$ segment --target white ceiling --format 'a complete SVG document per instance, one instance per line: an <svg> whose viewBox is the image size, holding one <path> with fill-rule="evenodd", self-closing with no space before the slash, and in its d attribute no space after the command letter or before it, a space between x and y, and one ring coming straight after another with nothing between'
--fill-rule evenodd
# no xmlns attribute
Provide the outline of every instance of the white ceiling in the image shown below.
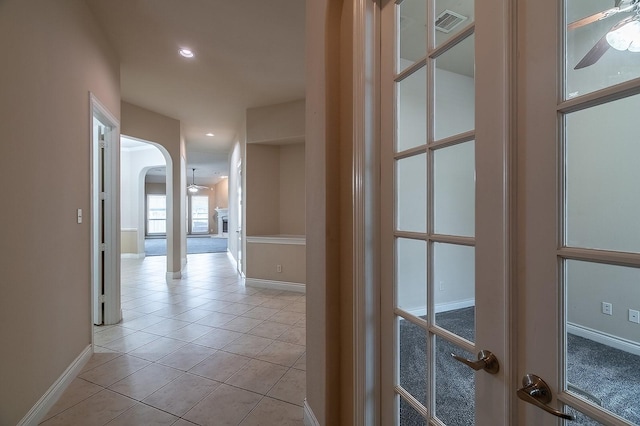
<svg viewBox="0 0 640 426"><path fill-rule="evenodd" d="M304 98L304 0L85 0L107 34L121 61L121 95L123 100L182 121L187 150L187 168L196 167L196 174L205 177L228 173L227 156L240 128L247 108L269 105ZM178 55L179 48L190 48L196 55L191 60ZM207 132L215 133L215 137L206 137Z"/></svg>

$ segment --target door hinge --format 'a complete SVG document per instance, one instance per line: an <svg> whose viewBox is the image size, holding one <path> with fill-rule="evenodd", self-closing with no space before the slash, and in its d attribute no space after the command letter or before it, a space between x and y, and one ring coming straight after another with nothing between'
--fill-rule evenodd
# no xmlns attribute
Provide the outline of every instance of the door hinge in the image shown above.
<svg viewBox="0 0 640 426"><path fill-rule="evenodd" d="M106 149L107 145L105 141L100 141L99 143L99 147L102 149Z"/></svg>
<svg viewBox="0 0 640 426"><path fill-rule="evenodd" d="M106 198L106 192L100 192L100 196L99 194L100 200L105 200Z"/></svg>
<svg viewBox="0 0 640 426"><path fill-rule="evenodd" d="M98 296L98 302L101 303L105 303L105 296L106 295L102 294Z"/></svg>
<svg viewBox="0 0 640 426"><path fill-rule="evenodd" d="M99 250L102 251L106 251L107 246L106 243L102 243L100 244L99 245Z"/></svg>

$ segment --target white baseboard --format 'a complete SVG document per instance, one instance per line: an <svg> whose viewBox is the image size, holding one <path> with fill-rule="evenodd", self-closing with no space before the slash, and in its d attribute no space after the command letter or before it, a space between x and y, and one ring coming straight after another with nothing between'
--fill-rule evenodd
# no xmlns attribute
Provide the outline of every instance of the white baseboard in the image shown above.
<svg viewBox="0 0 640 426"><path fill-rule="evenodd" d="M142 259L146 257L145 253L121 253L121 258L132 259Z"/></svg>
<svg viewBox="0 0 640 426"><path fill-rule="evenodd" d="M263 288L267 289L280 290L290 291L302 293L306 293L306 285L301 283L285 282L280 281L266 280L254 278L245 278L245 285L249 287Z"/></svg>
<svg viewBox="0 0 640 426"><path fill-rule="evenodd" d="M581 326L576 324L568 323L567 326L567 332L596 342L617 349L636 355L640 355L640 344L635 342L598 331L590 328Z"/></svg>
<svg viewBox="0 0 640 426"><path fill-rule="evenodd" d="M466 299L452 302L436 304L435 307L435 313L447 312L450 311L470 307L475 305L475 299ZM426 306L416 308L412 309L407 309L406 311L413 315L421 317L426 315L427 311Z"/></svg>
<svg viewBox="0 0 640 426"><path fill-rule="evenodd" d="M37 402L18 424L18 426L35 426L39 424L50 410L73 380L74 380L91 357L93 353L92 345L88 345L68 367L63 373Z"/></svg>
<svg viewBox="0 0 640 426"><path fill-rule="evenodd" d="M320 426L318 421L315 416L311 408L308 404L306 397L303 404L304 419L303 417L304 422L304 426Z"/></svg>
<svg viewBox="0 0 640 426"><path fill-rule="evenodd" d="M232 263L232 266L235 268L233 269L237 269L237 262L235 258L229 249L227 249L227 256Z"/></svg>

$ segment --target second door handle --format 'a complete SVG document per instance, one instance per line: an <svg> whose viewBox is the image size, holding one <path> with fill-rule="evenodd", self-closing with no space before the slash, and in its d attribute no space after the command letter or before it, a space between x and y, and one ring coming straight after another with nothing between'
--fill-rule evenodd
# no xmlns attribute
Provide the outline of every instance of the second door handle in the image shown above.
<svg viewBox="0 0 640 426"><path fill-rule="evenodd" d="M499 371L499 363L497 359L494 354L487 350L483 350L478 353L478 360L470 360L460 356L452 353L452 357L458 361L463 363L476 371L482 369L491 374L497 374Z"/></svg>

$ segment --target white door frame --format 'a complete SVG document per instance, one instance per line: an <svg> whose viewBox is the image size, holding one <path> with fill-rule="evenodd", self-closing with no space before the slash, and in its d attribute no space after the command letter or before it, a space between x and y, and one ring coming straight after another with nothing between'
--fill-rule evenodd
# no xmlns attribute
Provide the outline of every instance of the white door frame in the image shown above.
<svg viewBox="0 0 640 426"><path fill-rule="evenodd" d="M99 169L97 161L99 161L100 143L93 131L93 122L94 116L107 126L105 134L104 165L103 176L105 209L104 210L104 233L105 255L103 267L104 271L104 314L101 320L103 324L116 324L121 320L120 281L120 265L119 198L120 194L119 181L120 123L115 117L99 100L91 91L89 97L91 114L89 118L91 153L90 165L91 169L91 296L92 303L91 320L93 322L97 314L96 310L100 309L100 296L98 287L100 283L97 275L100 261L99 220L99 205L101 197Z"/></svg>
<svg viewBox="0 0 640 426"><path fill-rule="evenodd" d="M354 394L353 399L353 425L363 426L380 424L380 333L380 296L379 195L379 140L380 134L379 85L380 7L377 2L370 0L356 0L353 4L353 135L353 168L352 175L353 219L353 321L352 340L354 344L353 371Z"/></svg>

